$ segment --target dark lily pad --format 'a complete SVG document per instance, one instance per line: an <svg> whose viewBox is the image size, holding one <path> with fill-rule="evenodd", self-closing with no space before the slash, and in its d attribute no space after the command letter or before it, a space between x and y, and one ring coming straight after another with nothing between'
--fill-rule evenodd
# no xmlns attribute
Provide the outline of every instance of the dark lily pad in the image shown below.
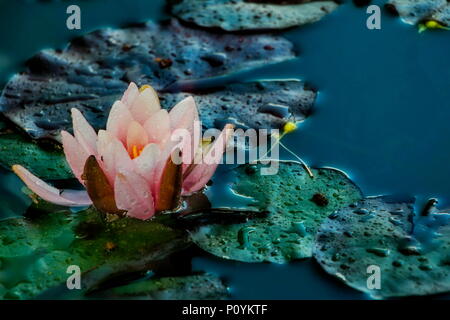
<svg viewBox="0 0 450 320"><path fill-rule="evenodd" d="M228 290L226 286L220 279L213 275L209 274L201 274L197 275L174 277L151 278L147 280L140 281L95 294L94 298L121 299L136 299L159 300L198 300L203 299L214 300L223 299L228 296Z"/></svg>
<svg viewBox="0 0 450 320"><path fill-rule="evenodd" d="M315 234L321 223L329 214L337 209L361 199L361 192L346 175L339 171L332 169L313 169L314 178L310 177L300 164L293 162L280 162L279 172L274 175L260 175L261 165L245 165L237 168L236 179L233 186L233 190L240 195L254 199L252 206L260 210L269 210L270 214L264 218L255 218L245 223L228 225L215 224L201 227L191 233L192 240L203 249L219 257L246 262L261 262L266 261L278 263L283 263L296 259L306 258L312 256L312 248Z"/></svg>
<svg viewBox="0 0 450 320"><path fill-rule="evenodd" d="M302 121L311 113L316 96L316 92L308 88L300 81L258 81L260 82L236 83L220 88L210 89L206 91L195 91L170 94L170 93L163 94L161 100L163 106L169 108L188 95L193 95L197 103L203 126L207 128L222 127L225 122L230 121L239 126L254 128L280 128L288 121Z"/></svg>
<svg viewBox="0 0 450 320"><path fill-rule="evenodd" d="M0 222L0 297L8 299L25 299L34 297L46 290L64 283L69 276L66 272L69 265L78 265L81 271L90 275L82 278L83 285L94 286L103 281L103 278L116 274L151 269L156 262L167 257L172 253L187 247L188 243L184 232L174 230L155 221L144 221L126 218L108 222L103 221L95 210L90 209L74 215L63 211L26 218L7 219ZM97 270L102 269L101 272L88 271L92 269Z"/></svg>
<svg viewBox="0 0 450 320"><path fill-rule="evenodd" d="M318 21L324 16L336 9L339 5L333 1L301 0L287 0L283 1L269 0L210 0L206 1L188 0L173 1L175 3L172 7L172 13L178 17L186 21L195 23L200 26L207 27L219 27L227 31L246 30L269 29L282 29L314 22Z"/></svg>
<svg viewBox="0 0 450 320"><path fill-rule="evenodd" d="M194 80L223 75L268 64L287 60L295 57L291 43L285 39L270 35L250 35L244 36L228 34L223 35L184 27L174 20L169 24L160 25L151 22L130 28L100 30L74 40L68 48L63 50L44 50L28 61L26 71L15 75L5 87L0 100L0 111L9 119L22 128L33 138L59 138L60 129L71 130L70 108L75 107L81 110L91 124L97 129L105 127L106 118L113 103L123 92L131 80L139 85L150 84L159 91L182 80Z"/></svg>
<svg viewBox="0 0 450 320"><path fill-rule="evenodd" d="M44 179L51 179L55 180L73 178L73 174L65 159L64 155L61 148L57 149L56 147L48 147L48 150L40 146L34 142L18 134L4 134L0 136L0 164L10 170L13 164L19 164L27 168L35 174Z"/></svg>
<svg viewBox="0 0 450 320"><path fill-rule="evenodd" d="M446 0L389 0L388 4L399 14L403 21L410 24L417 24L423 21L432 20L437 21L445 25L450 25L450 3Z"/></svg>
<svg viewBox="0 0 450 320"><path fill-rule="evenodd" d="M329 217L323 224L317 234L314 256L326 272L336 276L352 287L376 297L391 297L434 294L450 291L450 215L446 213L430 213L426 216L414 216L413 202L401 202L381 197L365 199L352 206L340 210ZM367 271L369 266L375 266L379 267L381 279L380 288L368 288L368 277L373 274Z"/></svg>

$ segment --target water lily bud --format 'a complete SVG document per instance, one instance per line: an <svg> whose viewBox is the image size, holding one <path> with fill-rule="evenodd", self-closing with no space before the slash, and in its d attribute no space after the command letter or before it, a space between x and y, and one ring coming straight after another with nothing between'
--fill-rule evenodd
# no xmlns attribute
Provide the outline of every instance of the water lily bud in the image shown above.
<svg viewBox="0 0 450 320"><path fill-rule="evenodd" d="M283 127L283 133L286 133L287 134L292 132L296 130L297 129L297 125L293 122L287 122Z"/></svg>

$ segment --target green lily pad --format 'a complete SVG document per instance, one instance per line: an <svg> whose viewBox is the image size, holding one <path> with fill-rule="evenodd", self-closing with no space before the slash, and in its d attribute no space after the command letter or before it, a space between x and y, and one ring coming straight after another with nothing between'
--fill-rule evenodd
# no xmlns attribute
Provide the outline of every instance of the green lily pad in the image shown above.
<svg viewBox="0 0 450 320"><path fill-rule="evenodd" d="M228 290L225 284L216 276L209 274L200 274L187 276L173 277L151 278L146 280L134 282L129 284L98 293L93 296L96 298L119 299L135 299L158 300L202 300L206 299L211 300L225 299L228 295Z"/></svg>
<svg viewBox="0 0 450 320"><path fill-rule="evenodd" d="M123 29L106 29L90 33L75 40L64 50L44 50L28 61L26 70L12 77L4 89L0 99L0 112L35 139L47 138L60 140L59 133L62 129L72 131L70 108L77 107L97 130L105 127L107 116L114 101L118 99L132 80L139 85L150 84L160 92L181 82L220 76L296 58L292 43L283 38L271 35L248 35L220 34L184 27L175 20L168 24L157 24L152 22Z"/></svg>
<svg viewBox="0 0 450 320"><path fill-rule="evenodd" d="M19 164L25 167L38 176L44 179L49 179L53 180L73 178L73 174L60 147L58 151L56 148L49 147L49 150L45 149L34 142L18 134L4 134L0 136L0 164L10 170L13 164Z"/></svg>
<svg viewBox="0 0 450 320"><path fill-rule="evenodd" d="M317 95L315 91L307 87L301 81L258 81L260 82L237 83L226 86L205 91L196 90L189 92L162 94L161 99L162 105L169 108L179 101L190 95L194 96L198 107L202 123L207 128L222 128L224 123L231 121L238 126L260 129L280 128L288 121L303 121L311 112Z"/></svg>
<svg viewBox="0 0 450 320"><path fill-rule="evenodd" d="M281 29L303 25L309 23L316 22L329 13L335 10L339 5L333 1L301 0L286 0L282 1L268 0L208 0L204 1L192 0L182 0L180 1L171 1L175 3L172 7L172 13L178 17L188 22L192 22L203 27L219 27L227 31L269 29Z"/></svg>
<svg viewBox="0 0 450 320"><path fill-rule="evenodd" d="M324 219L335 210L353 203L362 197L361 192L346 175L336 169L313 169L314 178L310 177L300 164L295 162L279 162L279 172L274 175L261 175L260 170L263 165L245 165L237 168L236 179L233 184L233 191L240 195L253 198L252 207L262 210L267 210L271 213L266 218L256 218L240 224L224 225L216 224L203 226L191 233L191 237L196 244L203 249L219 257L246 262L264 262L284 263L291 260L311 257L313 243L316 231Z"/></svg>
<svg viewBox="0 0 450 320"><path fill-rule="evenodd" d="M70 275L65 272L70 265L78 265L82 272L91 275L82 280L83 285L87 287L97 285L105 278L116 274L151 269L156 262L167 257L172 253L187 247L189 243L184 232L174 230L155 221L144 221L127 218L120 219L110 222L105 222L94 209L88 210L74 214L63 211L40 215L30 218L20 218L8 219L0 221L0 297L7 299L26 299L34 297L51 288L63 284ZM89 270L103 270L95 273Z"/></svg>
<svg viewBox="0 0 450 320"><path fill-rule="evenodd" d="M450 3L446 0L388 0L388 6L396 12L401 17L404 22L411 24L417 24L423 21L430 20L437 21L445 25L450 25Z"/></svg>
<svg viewBox="0 0 450 320"><path fill-rule="evenodd" d="M450 215L446 213L431 212L426 216L415 216L413 202L398 202L398 200L380 197L364 199L352 206L344 208L329 217L323 224L318 232L314 253L316 259L326 272L339 278L351 287L369 294L375 297L392 297L435 294L450 291ZM378 287L375 278L368 279L370 275L375 275L376 269L367 269L371 266L376 266L370 268L379 268L380 282Z"/></svg>

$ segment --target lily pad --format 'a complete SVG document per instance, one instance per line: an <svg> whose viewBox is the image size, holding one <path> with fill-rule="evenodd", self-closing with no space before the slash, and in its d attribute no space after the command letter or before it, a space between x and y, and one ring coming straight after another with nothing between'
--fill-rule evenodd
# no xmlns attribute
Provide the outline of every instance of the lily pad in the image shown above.
<svg viewBox="0 0 450 320"><path fill-rule="evenodd" d="M172 94L168 93L162 95L161 100L163 106L168 108L189 95L195 96L203 126L207 128L222 127L225 122L230 121L236 125L244 127L269 129L282 127L288 121L302 121L311 113L316 97L316 92L305 86L303 82L297 81L258 81L260 82L237 83L223 87L211 89L207 91L195 90L188 92L176 93Z"/></svg>
<svg viewBox="0 0 450 320"><path fill-rule="evenodd" d="M109 110L115 100L119 98L131 80L139 85L150 84L158 90L163 90L169 86L184 80L194 80L223 75L295 58L292 44L287 39L271 35L246 35L220 34L184 27L174 20L169 24L157 24L150 22L137 26L121 29L105 29L88 34L75 40L65 50L44 50L28 61L26 70L14 76L5 87L0 100L0 112L20 127L33 138L59 138L60 129L71 130L70 108L75 107L79 109L96 129L104 128Z"/></svg>
<svg viewBox="0 0 450 320"><path fill-rule="evenodd" d="M423 21L432 20L437 21L445 25L450 25L450 3L446 0L389 0L388 3L392 9L394 7L395 12L399 14L403 21L410 24L417 24Z"/></svg>
<svg viewBox="0 0 450 320"><path fill-rule="evenodd" d="M181 249L186 248L189 244L184 232L174 230L155 221L144 221L128 218L120 219L110 222L105 222L94 209L73 214L63 211L47 214L43 214L36 217L7 219L0 222L0 290L2 298L11 299L26 299L34 297L46 290L65 282L70 275L65 272L70 265L78 265L82 272L103 268L102 272L92 273L83 284L95 285L113 274L150 269L158 261Z"/></svg>
<svg viewBox="0 0 450 320"><path fill-rule="evenodd" d="M192 22L203 27L219 27L227 31L269 29L281 29L303 25L309 23L316 22L329 13L335 10L339 5L333 1L300 0L287 0L283 1L267 0L208 0L204 1L192 0L182 0L180 1L171 1L175 3L172 7L172 13L178 17L188 22Z"/></svg>
<svg viewBox="0 0 450 320"><path fill-rule="evenodd" d="M310 177L300 164L295 162L279 162L279 172L274 175L261 175L260 170L263 165L245 165L237 168L236 179L233 184L233 191L240 195L254 199L252 207L262 210L267 210L271 213L266 218L255 218L245 223L228 225L214 224L201 227L191 233L191 237L196 244L203 249L219 257L246 262L264 262L284 263L291 260L311 257L315 234L321 223L329 214L337 209L361 199L361 192L346 175L336 169L313 169L314 178Z"/></svg>
<svg viewBox="0 0 450 320"><path fill-rule="evenodd" d="M198 300L203 299L214 300L223 299L228 296L228 290L226 286L220 279L213 275L209 274L194 275L177 277L150 278L146 280L134 282L124 286L114 288L94 295L95 298L120 299L135 299L158 300Z"/></svg>
<svg viewBox="0 0 450 320"><path fill-rule="evenodd" d="M379 197L365 199L351 206L344 208L333 214L325 221L318 232L314 253L316 259L326 272L336 276L352 287L376 297L392 297L435 294L450 291L450 214L434 212L424 216L415 216L413 202L398 202L398 200ZM377 272L375 268L379 268L380 286L376 286L375 280L367 278ZM371 265L375 269L368 270Z"/></svg>
<svg viewBox="0 0 450 320"><path fill-rule="evenodd" d="M61 148L57 149L49 146L48 150L40 146L34 142L18 134L2 134L0 137L0 164L8 169L10 169L12 165L19 164L27 168L40 177L44 179L50 179L55 180L73 178L73 174L65 159L64 155Z"/></svg>

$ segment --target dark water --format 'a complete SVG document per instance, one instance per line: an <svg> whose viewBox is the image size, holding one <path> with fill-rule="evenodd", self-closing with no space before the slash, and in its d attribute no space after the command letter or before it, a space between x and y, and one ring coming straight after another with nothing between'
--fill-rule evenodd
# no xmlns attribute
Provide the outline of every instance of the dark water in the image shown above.
<svg viewBox="0 0 450 320"><path fill-rule="evenodd" d="M304 80L320 90L314 114L303 123L298 131L286 137L284 142L312 166L334 167L345 171L361 188L366 195L401 194L416 196L421 203L430 197L438 197L442 208L450 207L450 105L450 70L449 66L450 32L427 32L420 35L414 27L404 24L398 19L383 15L382 30L370 31L365 26L367 16L364 10L345 3L335 12L316 24L288 31L286 35L296 46L300 53L299 59L230 77L244 79L296 78ZM164 18L163 7L164 1L113 1L100 0L94 1L72 1L82 7L82 29L79 33L65 29L65 9L68 4L63 2L41 3L0 0L0 83L4 83L10 74L19 70L22 62L38 50L47 47L63 47L67 40L76 35L105 26L115 26L130 22ZM227 279L232 289L233 298L314 299L363 299L368 297L343 285L320 270L313 261L303 261L281 266L270 264L247 264L217 259L213 257L199 257L194 259L194 268L217 273ZM18 194L19 187L18 180L9 174L1 173L2 208L9 208L7 215L20 214L27 204L25 198ZM287 153L282 158L290 159Z"/></svg>

